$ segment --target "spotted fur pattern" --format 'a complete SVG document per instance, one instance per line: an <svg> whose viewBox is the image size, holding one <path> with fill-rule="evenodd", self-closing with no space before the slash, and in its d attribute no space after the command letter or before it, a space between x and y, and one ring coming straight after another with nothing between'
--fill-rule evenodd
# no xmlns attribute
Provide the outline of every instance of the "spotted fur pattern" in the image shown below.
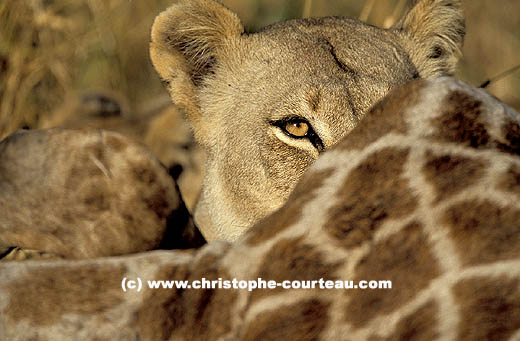
<svg viewBox="0 0 520 341"><path fill-rule="evenodd" d="M152 154L141 145L117 133L93 129L77 130L56 128L45 130L19 131L0 141L0 259L5 261L33 258L44 258L52 256L77 259L127 254L162 248L183 248L202 245L204 240L196 228L181 198L175 183L166 170Z"/></svg>
<svg viewBox="0 0 520 341"><path fill-rule="evenodd" d="M138 255L82 261L27 262L0 265L0 339L90 339L191 340L195 339L246 340L400 340L404 339L519 340L520 330L520 115L485 93L448 78L430 81L416 81L393 92L371 110L360 124L337 146L320 157L304 176L282 208L256 225L237 243L214 242L197 251L155 251ZM161 280L239 279L310 280L393 280L391 290L172 290L147 290L124 293L119 286L123 276Z"/></svg>

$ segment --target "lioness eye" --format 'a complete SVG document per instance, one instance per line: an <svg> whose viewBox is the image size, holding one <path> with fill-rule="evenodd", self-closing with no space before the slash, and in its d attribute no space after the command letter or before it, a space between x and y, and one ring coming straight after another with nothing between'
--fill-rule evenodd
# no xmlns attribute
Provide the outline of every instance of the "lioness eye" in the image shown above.
<svg viewBox="0 0 520 341"><path fill-rule="evenodd" d="M306 120L300 117L290 117L284 119L275 121L271 121L270 124L277 127L281 130L288 136L294 139L305 139L309 140L319 152L323 151L324 147L323 143L320 138L316 133L310 123Z"/></svg>
<svg viewBox="0 0 520 341"><path fill-rule="evenodd" d="M305 122L301 121L296 121L294 122L288 122L286 123L284 128L287 133L295 137L305 137L309 131L309 124Z"/></svg>

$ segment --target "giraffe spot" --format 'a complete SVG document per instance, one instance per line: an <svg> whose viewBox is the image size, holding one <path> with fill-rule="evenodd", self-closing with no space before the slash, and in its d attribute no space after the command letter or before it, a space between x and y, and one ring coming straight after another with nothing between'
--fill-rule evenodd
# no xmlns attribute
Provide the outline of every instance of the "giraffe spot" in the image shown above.
<svg viewBox="0 0 520 341"><path fill-rule="evenodd" d="M144 299L143 311L139 312L138 321L143 334L143 340L187 339L192 340L203 340L218 339L231 330L232 308L237 298L238 290L216 289L185 290L181 289L157 289L150 292L148 297ZM219 266L220 256L208 254L203 257L188 270L187 266L176 267L166 266L153 278L169 280L187 280L191 282L196 280L201 281L203 277L208 281L231 280L229 274Z"/></svg>
<svg viewBox="0 0 520 341"><path fill-rule="evenodd" d="M498 149L504 152L515 155L520 155L520 123L510 120L502 126L502 133L506 142L498 143Z"/></svg>
<svg viewBox="0 0 520 341"><path fill-rule="evenodd" d="M247 238L247 244L255 246L263 243L301 219L303 207L315 197L315 191L323 185L324 181L332 175L333 170L325 170L321 171L309 171L305 173L283 207L267 217L251 228Z"/></svg>
<svg viewBox="0 0 520 341"><path fill-rule="evenodd" d="M501 178L498 185L499 189L508 192L518 195L520 198L520 166L516 165L512 165L508 170Z"/></svg>
<svg viewBox="0 0 520 341"><path fill-rule="evenodd" d="M105 147L101 142L97 141L97 142L93 144L86 147L85 147L88 154L90 154L90 155L104 164L105 158Z"/></svg>
<svg viewBox="0 0 520 341"><path fill-rule="evenodd" d="M186 322L186 318L183 313L182 296L186 291L182 289L161 289L148 290L144 298L141 306L137 311L135 324L139 333L143 340L166 340L170 338L174 330L179 330ZM164 265L153 275L153 280L186 280L189 273L188 265L176 266Z"/></svg>
<svg viewBox="0 0 520 341"><path fill-rule="evenodd" d="M128 146L128 144L122 139L115 135L111 134L105 137L105 143L116 151L119 152L124 152L124 151Z"/></svg>
<svg viewBox="0 0 520 341"><path fill-rule="evenodd" d="M478 182L485 174L485 169L486 163L461 156L451 155L447 155L437 156L430 153L426 154L427 161L423 167L425 178L435 187L436 197L435 201L438 203L454 195L468 187Z"/></svg>
<svg viewBox="0 0 520 341"><path fill-rule="evenodd" d="M98 213L101 211L105 211L110 209L110 200L113 195L104 188L97 184L93 183L91 187L87 188L85 192L83 201L90 211L95 211Z"/></svg>
<svg viewBox="0 0 520 341"><path fill-rule="evenodd" d="M461 318L458 331L458 339L463 340L507 340L516 332L520 329L520 280L517 278L511 278L507 276L493 278L479 277L462 280L453 287L454 296L456 301L459 305Z"/></svg>
<svg viewBox="0 0 520 341"><path fill-rule="evenodd" d="M71 156L75 159L71 164L66 179L65 185L67 189L72 190L76 190L85 184L85 179L102 178L104 177L104 173L100 167L94 163L87 153L80 151L78 156Z"/></svg>
<svg viewBox="0 0 520 341"><path fill-rule="evenodd" d="M371 252L361 259L354 271L355 275L354 282L365 280L392 280L392 289L386 290L349 290L345 292L350 299L346 309L345 319L357 328L362 327L377 316L391 313L408 302L422 290L428 286L431 281L439 275L439 267L429 244L428 237L422 232L420 223L411 223L398 232L387 239L377 243L371 247Z"/></svg>
<svg viewBox="0 0 520 341"><path fill-rule="evenodd" d="M513 258L520 256L520 210L514 208L509 206L503 207L498 206L492 202L485 200L469 200L454 205L447 209L443 216L443 221L448 227L452 238L457 244L457 249L461 250L460 255L462 261L465 265L472 264L478 264Z"/></svg>
<svg viewBox="0 0 520 341"><path fill-rule="evenodd" d="M254 279L261 278L267 281L274 280L280 283L286 280L292 281L317 280L323 278L326 280L332 280L336 279L334 274L340 264L336 263L327 263L323 254L313 246L303 243L300 237L295 239L283 239L276 243L269 251L260 266L258 274ZM253 302L262 297L279 294L285 289L278 287L274 289L262 289L253 291L250 296L249 301Z"/></svg>
<svg viewBox="0 0 520 341"><path fill-rule="evenodd" d="M481 113L482 102L459 90L455 90L448 95L444 100L441 106L444 110L442 116L431 119L431 125L437 129L432 138L447 142L457 143L477 149L488 147L491 138L486 128L486 123L483 119Z"/></svg>
<svg viewBox="0 0 520 341"><path fill-rule="evenodd" d="M441 117L432 119L432 126L437 127L437 132L431 137L446 142L458 143L468 147L479 149L495 149L502 152L515 155L520 155L520 124L516 121L508 119L502 127L502 137L498 138L491 135L487 129L487 123L482 114L483 109L481 101L464 92L456 90L446 97L442 106L445 110Z"/></svg>
<svg viewBox="0 0 520 341"><path fill-rule="evenodd" d="M439 336L437 332L438 318L438 304L434 301L430 301L422 306L412 313L405 317L397 324L394 332L390 337L384 340L391 341L407 340L412 341L419 341L438 340Z"/></svg>
<svg viewBox="0 0 520 341"><path fill-rule="evenodd" d="M190 319L193 336L188 339L210 339L217 338L231 331L232 309L238 297L238 290L213 289L190 291L191 295L187 296L186 307L183 313L187 315ZM195 265L195 269L189 278L192 281L199 280L203 277L210 281L214 281L220 279L229 281L233 278L219 265L220 256L210 254L202 258Z"/></svg>
<svg viewBox="0 0 520 341"><path fill-rule="evenodd" d="M57 266L46 268L35 268L28 271L25 276L19 278L9 283L7 289L9 302L3 313L16 323L27 319L31 326L37 327L44 326L50 326L59 322L68 314L76 314L86 316L102 315L122 302L124 293L121 289L121 280L126 272L126 267L106 264L91 264L75 267Z"/></svg>
<svg viewBox="0 0 520 341"><path fill-rule="evenodd" d="M157 217L157 218L161 220L166 218L169 212L170 202L167 195L165 188L159 188L151 193L150 195L142 197L142 200L145 204Z"/></svg>
<svg viewBox="0 0 520 341"><path fill-rule="evenodd" d="M148 163L145 163L141 164L135 164L131 165L132 169L131 169L134 177L137 181L150 185L154 184L157 180L157 176L155 172L153 171L154 167L150 164Z"/></svg>
<svg viewBox="0 0 520 341"><path fill-rule="evenodd" d="M325 230L333 237L339 241L343 247L348 248L359 246L364 242L372 239L373 235L384 222L391 219L401 218L413 212L417 205L417 200L412 190L408 185L408 181L401 177L408 157L409 150L394 148L386 148L372 154L364 161L350 172L337 194L337 204L329 209L328 216L328 221L323 225Z"/></svg>
<svg viewBox="0 0 520 341"><path fill-rule="evenodd" d="M359 125L353 129L338 147L344 150L361 150L385 135L391 133L406 134L408 129L403 113L404 109L413 107L419 103L421 92L420 90L425 86L426 81L422 79L411 82L393 90L379 102L373 106L371 110L365 115Z"/></svg>
<svg viewBox="0 0 520 341"><path fill-rule="evenodd" d="M260 313L246 328L240 340L299 340L303 341L318 340L326 327L329 319L328 312L330 303L324 302L317 299L311 299L297 303L283 306L266 312Z"/></svg>
<svg viewBox="0 0 520 341"><path fill-rule="evenodd" d="M165 219L171 210L171 195L169 196L165 186L163 185L164 179L161 179L161 172L166 173L164 168L159 168L148 160L138 163L130 163L131 173L136 182L145 186L147 190L144 192L139 193L139 198L149 210L155 214L159 220Z"/></svg>

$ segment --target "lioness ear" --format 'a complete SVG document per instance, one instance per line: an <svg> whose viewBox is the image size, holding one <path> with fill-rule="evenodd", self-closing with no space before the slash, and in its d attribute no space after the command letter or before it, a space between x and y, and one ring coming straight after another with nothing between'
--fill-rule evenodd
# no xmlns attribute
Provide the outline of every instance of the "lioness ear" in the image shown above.
<svg viewBox="0 0 520 341"><path fill-rule="evenodd" d="M465 25L463 9L461 0L413 0L411 9L391 29L402 36L404 44L412 61L415 65L421 77L426 78L431 78L443 75L449 75L454 73L456 64L460 56L465 33Z"/></svg>
<svg viewBox="0 0 520 341"><path fill-rule="evenodd" d="M168 85L172 101L184 110L194 125L195 132L197 133L197 123L200 118L199 107L195 91L208 74L212 73L212 68L221 56L222 50L243 33L244 29L238 17L218 2L213 0L181 0L160 14L155 20L152 28L150 48L150 54L153 65L160 76Z"/></svg>

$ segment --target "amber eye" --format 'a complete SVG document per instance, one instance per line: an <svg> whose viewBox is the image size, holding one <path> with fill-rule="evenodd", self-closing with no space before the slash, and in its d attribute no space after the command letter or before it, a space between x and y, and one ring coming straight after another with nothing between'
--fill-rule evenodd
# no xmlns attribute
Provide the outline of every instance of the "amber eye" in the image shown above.
<svg viewBox="0 0 520 341"><path fill-rule="evenodd" d="M308 134L309 130L309 124L305 122L299 121L295 121L291 122L286 123L284 128L286 132L295 137L304 137Z"/></svg>
<svg viewBox="0 0 520 341"><path fill-rule="evenodd" d="M310 123L305 119L301 117L292 116L294 117L288 117L280 120L274 121L270 121L269 124L276 127L282 131L286 135L292 139L296 139L298 140L305 139L312 143L316 149L320 152L324 150L324 145L320 138L316 133Z"/></svg>

